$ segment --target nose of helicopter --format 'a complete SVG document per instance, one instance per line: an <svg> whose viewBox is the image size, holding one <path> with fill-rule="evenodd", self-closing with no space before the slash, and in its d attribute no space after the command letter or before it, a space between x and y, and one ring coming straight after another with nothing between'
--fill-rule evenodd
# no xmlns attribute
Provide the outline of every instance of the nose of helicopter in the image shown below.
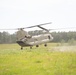
<svg viewBox="0 0 76 75"><path fill-rule="evenodd" d="M52 35L50 35L50 40L52 41L54 38L53 39Z"/></svg>
<svg viewBox="0 0 76 75"><path fill-rule="evenodd" d="M54 39L51 35L51 39L53 40Z"/></svg>

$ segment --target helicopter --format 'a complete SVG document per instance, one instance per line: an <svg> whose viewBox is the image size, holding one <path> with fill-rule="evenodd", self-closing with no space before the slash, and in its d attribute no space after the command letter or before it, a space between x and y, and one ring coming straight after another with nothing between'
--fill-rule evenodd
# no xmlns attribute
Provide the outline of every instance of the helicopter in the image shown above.
<svg viewBox="0 0 76 75"><path fill-rule="evenodd" d="M30 47L31 50L33 46L39 47L40 44L44 44L45 48L47 45L47 43L53 40L53 38L49 31L51 31L41 26L44 25L51 24L51 22L48 23L45 23L41 24L28 27L22 28L18 28L17 35L17 39L16 43L18 43L21 47L21 51L23 48L24 47ZM26 31L23 29L30 28L34 28L32 27L36 27L40 28L45 31L45 33L38 35L33 36L29 35L27 31Z"/></svg>
<svg viewBox="0 0 76 75"><path fill-rule="evenodd" d="M31 50L33 46L39 47L40 44L44 44L45 48L47 45L47 43L51 42L53 40L53 36L51 35L50 30L56 30L67 29L71 29L76 28L76 27L60 28L54 29L47 29L41 26L53 23L51 22L47 22L49 23L45 23L31 26L27 27L20 28L8 29L0 29L1 30L18 30L16 33L16 39L17 37L16 43L20 45L21 47L21 51L23 48L24 47L30 47ZM27 31L24 30L30 28L35 28L33 27L37 27L43 30L44 32L45 30L45 32L39 35L34 35L34 36L29 34Z"/></svg>

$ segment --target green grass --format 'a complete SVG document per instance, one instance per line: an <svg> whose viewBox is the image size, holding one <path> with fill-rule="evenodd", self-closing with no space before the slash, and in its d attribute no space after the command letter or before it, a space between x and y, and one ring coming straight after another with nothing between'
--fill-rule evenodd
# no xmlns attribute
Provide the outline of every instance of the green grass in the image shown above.
<svg viewBox="0 0 76 75"><path fill-rule="evenodd" d="M57 51L63 48L60 48L63 46L57 46L57 44L49 44L48 47L45 48L45 47L41 45L39 48L33 47L33 49L28 48L24 48L24 50L20 50L20 47L18 45L14 44L2 44L4 45L0 45L0 75L76 75L76 53L75 51L76 47L70 48L68 49L71 51ZM55 52L56 47L57 49ZM66 46L65 49L67 49Z"/></svg>

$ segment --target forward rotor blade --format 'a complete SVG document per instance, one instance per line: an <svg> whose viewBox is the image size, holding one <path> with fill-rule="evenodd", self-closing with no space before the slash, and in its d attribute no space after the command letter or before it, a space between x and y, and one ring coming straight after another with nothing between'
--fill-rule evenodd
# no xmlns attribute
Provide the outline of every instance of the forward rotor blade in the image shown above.
<svg viewBox="0 0 76 75"><path fill-rule="evenodd" d="M49 30L40 26L37 26L40 28L48 32L49 32Z"/></svg>
<svg viewBox="0 0 76 75"><path fill-rule="evenodd" d="M66 28L62 28L52 29L48 29L49 31L54 30L59 30L68 29L72 29L76 28L76 27L68 27Z"/></svg>

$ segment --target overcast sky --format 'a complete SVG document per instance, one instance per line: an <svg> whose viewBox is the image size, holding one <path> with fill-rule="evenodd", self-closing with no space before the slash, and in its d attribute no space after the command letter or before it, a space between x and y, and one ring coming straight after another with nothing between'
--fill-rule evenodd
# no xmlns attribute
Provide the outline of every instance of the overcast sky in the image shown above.
<svg viewBox="0 0 76 75"><path fill-rule="evenodd" d="M76 27L76 0L0 0L0 29L11 28L16 28L25 27L38 24L43 23L52 22L52 24L45 26L50 29L53 28L53 29L58 28L74 27ZM76 30L75 28L74 30Z"/></svg>

